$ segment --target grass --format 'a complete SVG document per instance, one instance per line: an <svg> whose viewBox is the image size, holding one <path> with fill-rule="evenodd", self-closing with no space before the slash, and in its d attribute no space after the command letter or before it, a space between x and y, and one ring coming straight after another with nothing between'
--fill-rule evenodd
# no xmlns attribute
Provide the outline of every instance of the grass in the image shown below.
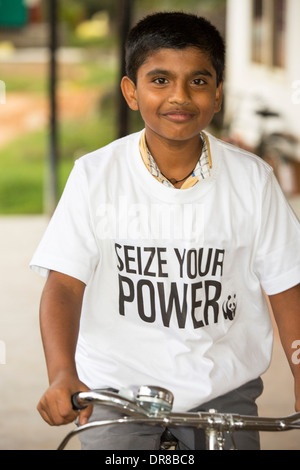
<svg viewBox="0 0 300 470"><path fill-rule="evenodd" d="M34 132L15 140L0 151L0 214L35 214L42 213L44 208L44 187L46 175L48 152L48 134L46 130ZM108 143L114 138L114 117L112 113L103 117L93 116L89 119L78 121L71 121L63 123L60 129L59 140L59 163L58 168L59 196L62 191L75 159Z"/></svg>
<svg viewBox="0 0 300 470"><path fill-rule="evenodd" d="M101 88L106 99L103 101L103 105L90 116L82 116L76 120L65 120L60 123L58 140L59 144L59 159L58 170L59 196L62 191L75 159L106 144L115 138L116 112L111 92L116 81L116 68L111 64L103 64L91 63L80 65L80 70L74 72L75 78L64 78L64 87L67 79L77 88L94 87ZM49 152L49 138L47 128L39 131L32 132L17 138L0 149L0 214L6 215L19 214L38 214L44 212L44 189L46 176L47 160ZM44 79L40 76L31 82L28 71L23 81L20 73L19 78L14 74L8 82L13 90L31 93L42 93Z"/></svg>

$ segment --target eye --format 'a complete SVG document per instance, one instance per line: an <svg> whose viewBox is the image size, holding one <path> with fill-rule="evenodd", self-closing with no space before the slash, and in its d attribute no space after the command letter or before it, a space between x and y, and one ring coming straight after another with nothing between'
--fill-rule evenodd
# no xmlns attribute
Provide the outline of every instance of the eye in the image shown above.
<svg viewBox="0 0 300 470"><path fill-rule="evenodd" d="M192 82L192 84L199 86L207 84L206 83L206 81L200 78L196 78L198 79L194 79Z"/></svg>
<svg viewBox="0 0 300 470"><path fill-rule="evenodd" d="M164 85L168 83L168 80L167 79L162 77L159 77L155 79L154 78L153 83L155 83L159 85Z"/></svg>

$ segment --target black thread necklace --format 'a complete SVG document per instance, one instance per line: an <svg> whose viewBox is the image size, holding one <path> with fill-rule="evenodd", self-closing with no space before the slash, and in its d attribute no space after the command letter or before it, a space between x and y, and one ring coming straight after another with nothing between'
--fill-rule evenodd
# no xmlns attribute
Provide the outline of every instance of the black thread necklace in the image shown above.
<svg viewBox="0 0 300 470"><path fill-rule="evenodd" d="M174 185L181 182L185 180L190 176L193 174L194 170L194 168L187 176L182 179L178 180L177 180L174 178L169 178L167 177L160 171L163 176L173 185Z"/></svg>

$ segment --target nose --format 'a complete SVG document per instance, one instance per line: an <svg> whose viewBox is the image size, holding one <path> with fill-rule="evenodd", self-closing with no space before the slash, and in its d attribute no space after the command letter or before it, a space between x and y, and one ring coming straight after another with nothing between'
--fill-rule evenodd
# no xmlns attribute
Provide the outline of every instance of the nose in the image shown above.
<svg viewBox="0 0 300 470"><path fill-rule="evenodd" d="M171 90L168 100L170 104L186 105L186 104L190 103L190 97L189 93L185 84L178 82L180 83L175 83Z"/></svg>

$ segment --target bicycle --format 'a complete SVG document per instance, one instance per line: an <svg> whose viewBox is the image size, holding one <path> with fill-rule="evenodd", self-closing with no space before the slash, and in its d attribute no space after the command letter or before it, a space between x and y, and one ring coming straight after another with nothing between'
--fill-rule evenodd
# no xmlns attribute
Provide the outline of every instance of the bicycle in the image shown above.
<svg viewBox="0 0 300 470"><path fill-rule="evenodd" d="M192 412L176 413L172 412L174 397L170 391L156 386L141 386L136 395L130 390L123 391L101 390L93 390L86 392L78 392L72 396L73 408L79 410L91 404L112 407L122 412L124 416L117 419L91 422L69 432L56 450L63 450L72 437L89 429L117 424L123 425L128 424L136 424L159 425L169 428L183 426L204 429L206 437L206 450L224 450L225 434L229 432L232 443L232 450L236 450L234 435L235 431L249 430L279 432L295 429L300 429L300 412L281 418L260 417L226 413L218 413L216 409L205 412ZM173 435L169 434L159 450L167 450L174 449L176 442Z"/></svg>
<svg viewBox="0 0 300 470"><path fill-rule="evenodd" d="M294 135L289 132L289 127L283 115L275 109L269 107L260 96L236 96L237 102L237 109L234 110L230 121L224 127L227 135L225 139L234 145L245 149L259 156L273 168L276 177L285 194L289 196L300 193L300 142L298 136ZM251 130L251 140L247 139L248 142L246 145L245 136ZM252 141L252 145L248 144Z"/></svg>
<svg viewBox="0 0 300 470"><path fill-rule="evenodd" d="M256 115L260 117L262 122L261 127L263 130L260 142L255 152L258 155L272 167L281 187L285 193L285 194L290 195L299 193L299 161L296 156L299 155L300 150L298 138L285 132L274 131L272 132L263 131L267 127L266 123L269 119L276 118L280 119L280 114L272 111L267 108L256 110Z"/></svg>

